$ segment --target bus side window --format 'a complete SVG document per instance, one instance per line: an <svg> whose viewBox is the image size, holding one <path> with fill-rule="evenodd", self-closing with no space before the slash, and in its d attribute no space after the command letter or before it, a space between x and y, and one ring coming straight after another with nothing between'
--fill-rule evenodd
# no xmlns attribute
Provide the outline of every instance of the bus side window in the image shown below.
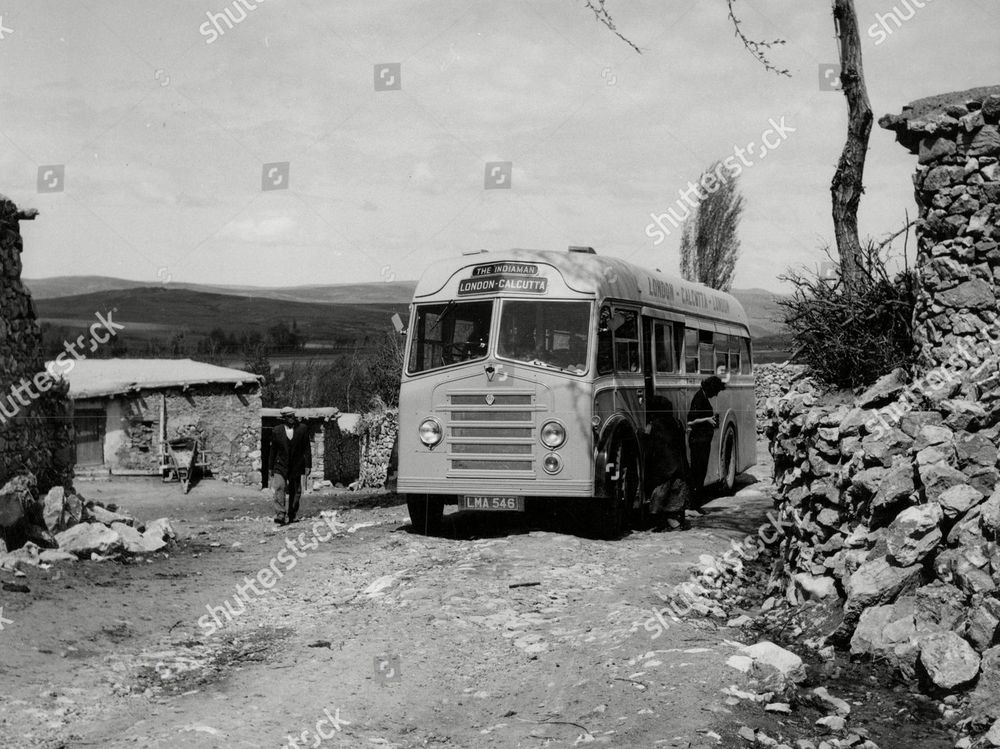
<svg viewBox="0 0 1000 749"><path fill-rule="evenodd" d="M715 368L716 374L723 376L729 371L729 344L730 336L726 334L716 334L714 338L715 350Z"/></svg>
<svg viewBox="0 0 1000 749"><path fill-rule="evenodd" d="M686 327L685 332L685 371L689 374L695 374L699 371L698 344L698 330Z"/></svg>
<svg viewBox="0 0 1000 749"><path fill-rule="evenodd" d="M615 370L619 372L641 372L641 365L639 341L638 316L637 311L616 309L614 316L618 324L614 325Z"/></svg>
<svg viewBox="0 0 1000 749"><path fill-rule="evenodd" d="M750 374L752 371L752 364L750 346L750 340L747 338L740 338L740 345L742 357L740 371L743 374Z"/></svg>
<svg viewBox="0 0 1000 749"><path fill-rule="evenodd" d="M698 330L698 357L699 371L705 373L714 373L715 353L713 341L714 335L713 331L702 330Z"/></svg>
<svg viewBox="0 0 1000 749"><path fill-rule="evenodd" d="M656 322L654 326L654 347L655 369L656 373L668 373L676 371L673 354L674 349L673 340L673 325L668 323Z"/></svg>

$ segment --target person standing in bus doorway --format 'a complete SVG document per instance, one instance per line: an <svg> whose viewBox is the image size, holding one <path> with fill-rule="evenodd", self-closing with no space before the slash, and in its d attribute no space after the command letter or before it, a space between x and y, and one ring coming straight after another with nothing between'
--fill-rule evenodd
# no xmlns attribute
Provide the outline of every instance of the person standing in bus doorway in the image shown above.
<svg viewBox="0 0 1000 749"><path fill-rule="evenodd" d="M650 400L646 431L648 435L646 471L647 485L653 487L650 493L654 531L674 531L690 527L685 518L685 512L690 497L685 453L684 430L677 418L670 400L661 396L655 396Z"/></svg>
<svg viewBox="0 0 1000 749"><path fill-rule="evenodd" d="M269 454L269 480L272 488L276 515L273 521L279 525L285 525L294 522L299 508L302 478L311 472L311 445L307 427L299 423L293 408L286 406L281 409L279 413L282 423L273 428Z"/></svg>
<svg viewBox="0 0 1000 749"><path fill-rule="evenodd" d="M690 454L690 467L689 478L692 497L692 509L704 515L703 506L707 500L704 484L707 472L714 432L719 426L719 419L710 401L725 389L725 384L720 377L713 375L703 380L699 389L693 398L687 415L688 443Z"/></svg>

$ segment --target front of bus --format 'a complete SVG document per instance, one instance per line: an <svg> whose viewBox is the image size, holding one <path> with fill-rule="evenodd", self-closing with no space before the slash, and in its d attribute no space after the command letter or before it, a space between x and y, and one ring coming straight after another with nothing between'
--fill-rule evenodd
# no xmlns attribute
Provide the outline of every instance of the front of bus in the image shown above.
<svg viewBox="0 0 1000 749"><path fill-rule="evenodd" d="M557 497L591 497L594 485L593 466L592 386L595 319L595 287L548 253L519 250L496 255L484 253L436 264L425 273L415 292L408 332L407 353L401 386L398 491L413 497L426 497L459 505L459 509L523 511L526 503Z"/></svg>

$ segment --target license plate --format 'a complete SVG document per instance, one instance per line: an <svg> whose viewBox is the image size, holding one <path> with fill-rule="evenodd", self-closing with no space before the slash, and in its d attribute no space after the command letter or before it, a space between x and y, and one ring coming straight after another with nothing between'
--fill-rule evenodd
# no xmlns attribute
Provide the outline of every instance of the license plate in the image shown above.
<svg viewBox="0 0 1000 749"><path fill-rule="evenodd" d="M524 512L524 498L519 496L491 496L468 495L460 497L458 510L512 511Z"/></svg>

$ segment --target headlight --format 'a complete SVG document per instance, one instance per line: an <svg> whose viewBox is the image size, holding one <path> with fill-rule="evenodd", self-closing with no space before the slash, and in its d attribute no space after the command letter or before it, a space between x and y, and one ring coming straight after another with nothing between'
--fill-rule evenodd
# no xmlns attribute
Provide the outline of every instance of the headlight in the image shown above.
<svg viewBox="0 0 1000 749"><path fill-rule="evenodd" d="M546 455L543 461L543 467L546 472L550 474L558 473L562 467L562 462L559 456L555 453L551 453Z"/></svg>
<svg viewBox="0 0 1000 749"><path fill-rule="evenodd" d="M564 428L560 423L553 421L549 421L543 425L540 434L541 442L550 449L556 449L564 444L566 437L566 433Z"/></svg>
<svg viewBox="0 0 1000 749"><path fill-rule="evenodd" d="M435 418L426 418L420 425L418 429L420 441L428 447L433 447L439 443L442 439L442 429L440 424Z"/></svg>

